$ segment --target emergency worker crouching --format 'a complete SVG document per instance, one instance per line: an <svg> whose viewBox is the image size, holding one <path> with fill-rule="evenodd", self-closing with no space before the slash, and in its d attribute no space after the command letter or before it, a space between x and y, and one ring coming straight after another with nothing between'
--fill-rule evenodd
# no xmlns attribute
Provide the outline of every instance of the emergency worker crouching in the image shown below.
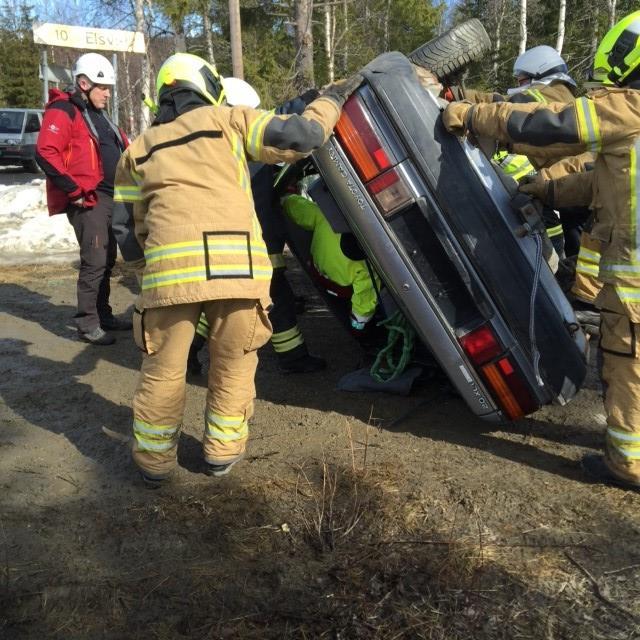
<svg viewBox="0 0 640 640"><path fill-rule="evenodd" d="M309 265L312 277L319 287L338 300L342 301L348 306L349 320L352 334L358 339L366 337L377 306L377 296L376 289L380 290L380 280L374 273L375 285L372 279L373 272L366 263L366 255L358 243L354 235L350 233L336 233L318 206L312 201L300 195L289 195L282 200L284 213L294 222L312 234Z"/></svg>
<svg viewBox="0 0 640 640"><path fill-rule="evenodd" d="M359 75L331 86L300 115L282 116L245 107L224 107L224 90L215 66L196 56L179 52L166 60L158 71L157 84L159 108L155 121L126 151L117 168L116 199L132 202L136 236L144 249L145 265L134 320L135 341L144 353L140 379L134 395L133 457L147 483L157 487L177 465L177 449L185 401L187 357L201 310L209 323L208 347L212 362L209 372L203 447L209 475L224 476L244 455L255 394L256 351L272 334L268 316L271 266L253 204L247 158L272 163L297 161L325 143L339 117L344 100L363 80Z"/></svg>
<svg viewBox="0 0 640 640"><path fill-rule="evenodd" d="M637 231L640 227L640 176L638 161L640 154L640 10L619 21L605 36L595 55L592 79L603 87L571 103L525 104L487 104L451 103L442 116L447 130L460 135L468 132L491 137L511 146L518 153L550 157L560 154L574 155L586 150L597 153L593 170L522 186L521 190L539 197L551 206L590 205L595 221L590 235L604 243L598 278L605 284L596 301L602 316L600 345L603 361L604 404L607 417L605 456L588 456L583 459L583 467L588 474L599 481L623 486L630 489L640 490L640 238Z"/></svg>

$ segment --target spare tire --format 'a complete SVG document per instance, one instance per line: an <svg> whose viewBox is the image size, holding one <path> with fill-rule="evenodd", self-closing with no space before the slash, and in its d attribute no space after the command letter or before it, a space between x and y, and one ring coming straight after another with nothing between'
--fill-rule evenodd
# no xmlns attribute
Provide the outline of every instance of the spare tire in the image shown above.
<svg viewBox="0 0 640 640"><path fill-rule="evenodd" d="M478 19L474 18L454 27L443 34L419 47L407 56L413 63L427 69L436 75L440 81L444 81L463 69L470 63L478 60L491 49L491 41L483 25Z"/></svg>

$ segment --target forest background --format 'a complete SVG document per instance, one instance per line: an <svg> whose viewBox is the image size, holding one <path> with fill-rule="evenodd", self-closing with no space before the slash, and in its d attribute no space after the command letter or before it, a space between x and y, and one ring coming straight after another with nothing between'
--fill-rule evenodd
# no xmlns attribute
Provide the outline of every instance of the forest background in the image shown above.
<svg viewBox="0 0 640 640"><path fill-rule="evenodd" d="M578 84L586 77L597 43L615 21L637 8L637 0L462 0L446 3L439 0L239 0L244 78L260 93L263 107L270 108L312 86L321 86L335 79L348 76L382 52L396 50L407 53L456 24L474 16L482 21L494 44L488 57L466 70L464 83L475 88L503 91L513 85L512 66L519 52L542 43L554 46L563 54ZM215 63L222 75L232 75L230 35L230 10L238 0L42 0L30 3L25 0L1 0L0 5L0 107L42 107L42 81L38 78L42 47L33 43L32 25L47 22L79 26L141 31L147 42L147 55L118 53L118 120L133 137L149 123L148 110L142 105L141 94L153 95L153 79L161 62L174 51L190 51ZM47 46L48 62L70 67L81 51Z"/></svg>

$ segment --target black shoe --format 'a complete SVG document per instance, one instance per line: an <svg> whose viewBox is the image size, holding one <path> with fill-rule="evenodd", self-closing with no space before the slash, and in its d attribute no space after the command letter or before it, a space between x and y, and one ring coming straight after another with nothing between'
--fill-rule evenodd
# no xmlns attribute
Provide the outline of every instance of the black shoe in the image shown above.
<svg viewBox="0 0 640 640"><path fill-rule="evenodd" d="M635 484L614 475L607 466L602 455L594 454L590 454L583 457L581 463L583 469L587 476L595 482L602 484L621 488L632 491L640 492L640 484Z"/></svg>
<svg viewBox="0 0 640 640"><path fill-rule="evenodd" d="M89 332L78 331L79 339L94 345L109 345L114 344L116 340L111 334L107 333L100 327L96 327L95 329Z"/></svg>
<svg viewBox="0 0 640 640"><path fill-rule="evenodd" d="M168 477L156 477L150 476L141 471L140 473L143 481L146 487L150 489L156 489L160 488L168 483Z"/></svg>
<svg viewBox="0 0 640 640"><path fill-rule="evenodd" d="M221 477L228 474L231 470L233 466L239 462L244 458L244 453L241 456L229 463L220 465L206 463L206 469L205 473L210 476L217 477Z"/></svg>
<svg viewBox="0 0 640 640"><path fill-rule="evenodd" d="M311 354L307 354L289 361L283 360L279 360L279 368L282 373L289 374L295 374L308 373L320 371L326 369L326 361L322 358L310 355Z"/></svg>
<svg viewBox="0 0 640 640"><path fill-rule="evenodd" d="M111 316L100 321L101 328L107 331L127 331L132 329L132 321L128 319L123 318L119 318L115 316Z"/></svg>

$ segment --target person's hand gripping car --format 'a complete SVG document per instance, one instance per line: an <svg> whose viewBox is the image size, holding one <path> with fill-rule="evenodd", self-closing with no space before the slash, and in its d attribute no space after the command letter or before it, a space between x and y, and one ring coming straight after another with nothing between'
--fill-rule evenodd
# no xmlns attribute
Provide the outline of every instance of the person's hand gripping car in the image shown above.
<svg viewBox="0 0 640 640"><path fill-rule="evenodd" d="M470 127L471 122L471 118L473 114L473 107L472 103L465 101L451 102L445 109L442 114L442 121L447 131L455 135L460 136L466 135Z"/></svg>

